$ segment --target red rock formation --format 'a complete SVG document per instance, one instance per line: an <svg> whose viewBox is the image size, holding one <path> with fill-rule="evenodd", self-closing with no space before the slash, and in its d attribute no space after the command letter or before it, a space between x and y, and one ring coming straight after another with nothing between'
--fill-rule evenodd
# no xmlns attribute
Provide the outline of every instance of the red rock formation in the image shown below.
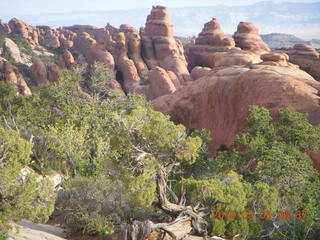
<svg viewBox="0 0 320 240"><path fill-rule="evenodd" d="M61 47L65 49L70 49L74 44L73 42L77 35L77 34L67 29L61 27L56 30L59 32L59 39Z"/></svg>
<svg viewBox="0 0 320 240"><path fill-rule="evenodd" d="M8 24L10 28L12 33L18 34L20 35L28 41L33 44L37 44L39 43L38 39L38 35L37 30L27 24L19 19L14 18L10 20Z"/></svg>
<svg viewBox="0 0 320 240"><path fill-rule="evenodd" d="M160 96L174 92L178 88L180 88L181 84L179 78L175 72L157 66L158 62L154 61L155 66L149 71L141 55L141 40L138 32L132 27L128 25L121 25L119 29L115 28L108 24L106 27L108 35L107 48L112 54L114 56L117 70L120 72L123 80L123 87L127 92L131 92L145 94L149 100ZM163 34L167 34L169 32L165 30Z"/></svg>
<svg viewBox="0 0 320 240"><path fill-rule="evenodd" d="M198 67L193 68L191 72L191 76L192 76L194 80L196 80L208 74L212 69L207 67L203 67L197 66Z"/></svg>
<svg viewBox="0 0 320 240"><path fill-rule="evenodd" d="M217 19L213 18L213 19L204 25L204 27L195 42L196 45L208 45L216 47L227 47L232 48L230 47L235 47L235 43L233 38L224 33L221 29L221 27Z"/></svg>
<svg viewBox="0 0 320 240"><path fill-rule="evenodd" d="M255 27L252 23L246 22L241 22L238 26L237 31L233 36L234 39L237 47L239 47L244 50L255 51L259 51L266 52L270 51L270 50L267 44L263 42L259 35L259 31L257 27Z"/></svg>
<svg viewBox="0 0 320 240"><path fill-rule="evenodd" d="M236 134L239 130L248 115L248 106L253 105L257 105L265 107L269 109L273 112L280 108L291 107L301 112L308 113L312 123L316 125L320 124L320 113L319 102L320 98L317 94L320 87L320 83L314 80L310 75L296 68L269 66L261 66L261 69L237 68L233 67L210 73L185 87L169 95L160 97L153 101L156 109L166 114L169 114L176 123L181 123L190 128L202 129L205 128L211 131L216 150L222 144L231 145Z"/></svg>
<svg viewBox="0 0 320 240"><path fill-rule="evenodd" d="M73 56L71 52L66 49L65 48L64 53L61 57L60 56L59 63L58 65L62 68L64 68L71 69L71 68L75 61Z"/></svg>
<svg viewBox="0 0 320 240"><path fill-rule="evenodd" d="M20 75L17 77L16 73L14 72L14 68L10 63L2 61L1 63L0 61L0 81L4 81L13 83L17 90L17 94L18 93L24 96L28 96L31 95L31 92L28 86L22 76Z"/></svg>
<svg viewBox="0 0 320 240"><path fill-rule="evenodd" d="M271 52L273 53L269 53L261 55L261 60L262 58L263 62L259 64L264 65L281 66L286 67L291 66L289 67L294 67L295 65L288 62L289 61L289 57L287 54L283 53L277 53Z"/></svg>
<svg viewBox="0 0 320 240"><path fill-rule="evenodd" d="M37 62L32 63L34 64L30 67L30 73L33 81L34 81L39 85L48 83L47 72L46 64L40 60L35 61Z"/></svg>
<svg viewBox="0 0 320 240"><path fill-rule="evenodd" d="M317 50L311 47L304 44L296 44L292 49L296 54L305 56L309 56L315 58L319 58L319 52L317 52Z"/></svg>
<svg viewBox="0 0 320 240"><path fill-rule="evenodd" d="M63 27L64 30L67 30L75 33L78 34L85 32L89 34L91 38L95 39L96 40L98 44L105 44L106 42L107 34L105 29L103 28L98 28L94 26L88 25L73 25L75 26L67 27Z"/></svg>
<svg viewBox="0 0 320 240"><path fill-rule="evenodd" d="M127 49L128 53L127 54L129 58L133 60L134 63L141 78L143 78L146 73L147 75L148 70L147 66L144 62L141 55L141 39L139 34L136 29L135 29L129 25L121 25L119 30L120 32L124 32L126 39Z"/></svg>
<svg viewBox="0 0 320 240"><path fill-rule="evenodd" d="M167 71L159 67L156 67L149 72L148 79L149 84L147 93L147 97L151 100L164 95L170 94L176 91L176 87Z"/></svg>
<svg viewBox="0 0 320 240"><path fill-rule="evenodd" d="M44 46L54 48L58 48L61 46L59 38L59 34L58 31L48 26L37 26L38 31L39 35L39 43Z"/></svg>
<svg viewBox="0 0 320 240"><path fill-rule="evenodd" d="M16 43L9 38L5 38L3 43L3 47L4 51L8 53L16 62L21 63L22 61L20 50Z"/></svg>
<svg viewBox="0 0 320 240"><path fill-rule="evenodd" d="M109 25L106 26L108 36L107 41L107 49L111 52L114 57L116 67L119 73L122 77L123 87L126 92L134 92L136 87L139 83L141 79L135 64L133 60L129 59L128 54L128 48L126 42L126 37L125 33Z"/></svg>
<svg viewBox="0 0 320 240"><path fill-rule="evenodd" d="M140 33L142 40L143 57L149 69L151 69L154 67L159 66L166 70L174 72L178 77L181 84L183 84L191 80L190 75L187 68L187 63L184 54L183 48L181 43L175 40L173 33L173 27L169 20L168 14L168 10L166 7L158 6L153 6L152 10L150 14L147 18L145 29L141 29Z"/></svg>
<svg viewBox="0 0 320 240"><path fill-rule="evenodd" d="M58 81L59 78L62 72L58 65L51 63L46 64L42 61L41 60L37 60L30 68L30 73L33 80L34 81L39 85L45 84L49 82L53 82Z"/></svg>
<svg viewBox="0 0 320 240"><path fill-rule="evenodd" d="M315 49L311 47L304 44L296 44L294 47L277 49L277 51L282 52L288 54L290 58L290 62L291 62L300 66L300 68L307 72L311 75L317 80L320 81L320 63L319 52Z"/></svg>
<svg viewBox="0 0 320 240"><path fill-rule="evenodd" d="M195 40L194 43L191 43L186 46L186 53L188 60L188 66L190 70L197 66L207 67L212 68L229 66L238 65L244 65L250 62L254 63L261 62L260 56L257 54L251 52L243 51L239 48L235 48L235 44L234 40L222 31L219 23L214 17L211 21L205 24L203 30Z"/></svg>
<svg viewBox="0 0 320 240"><path fill-rule="evenodd" d="M110 69L114 69L114 60L112 55L106 50L105 49L104 45L97 43L97 41L92 38L88 33L84 32L77 34L77 36L74 40L74 50L75 50L80 53L86 58L87 62L87 63L91 64L96 61L99 61L105 63Z"/></svg>

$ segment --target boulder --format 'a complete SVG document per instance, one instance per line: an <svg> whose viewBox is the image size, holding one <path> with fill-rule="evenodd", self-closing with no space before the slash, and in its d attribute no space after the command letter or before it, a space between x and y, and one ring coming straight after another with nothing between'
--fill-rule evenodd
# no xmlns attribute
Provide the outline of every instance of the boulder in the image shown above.
<svg viewBox="0 0 320 240"><path fill-rule="evenodd" d="M17 63L21 63L22 61L20 50L18 46L9 38L5 38L4 40L3 47L4 51L8 53Z"/></svg>
<svg viewBox="0 0 320 240"><path fill-rule="evenodd" d="M156 67L150 71L148 76L149 88L147 94L147 98L151 100L164 95L170 94L176 91L176 88L168 72L160 67Z"/></svg>
<svg viewBox="0 0 320 240"><path fill-rule="evenodd" d="M214 64L214 68L228 67L238 65L245 65L249 66L253 64L256 64L261 62L260 54L255 53L255 52L239 50L237 49L232 49L226 52L219 52L212 54L211 58Z"/></svg>
<svg viewBox="0 0 320 240"><path fill-rule="evenodd" d="M58 81L60 76L61 76L62 72L60 68L57 64L52 63L48 63L47 65L46 63L47 73L47 78L49 82L54 82Z"/></svg>
<svg viewBox="0 0 320 240"><path fill-rule="evenodd" d="M64 68L71 69L73 64L74 64L75 61L73 56L71 52L66 49L64 50L64 54L61 56L59 60L59 64L58 65L62 68Z"/></svg>
<svg viewBox="0 0 320 240"><path fill-rule="evenodd" d="M21 75L16 75L14 67L9 63L4 61L3 61L1 62L0 63L0 81L3 81L10 82L16 87L17 91L17 93L23 95L23 96L27 96L31 95L31 91L27 84Z"/></svg>
<svg viewBox="0 0 320 240"><path fill-rule="evenodd" d="M30 96L32 94L31 91L22 75L19 75L17 81L16 88L17 86L18 93L24 96Z"/></svg>
<svg viewBox="0 0 320 240"><path fill-rule="evenodd" d="M95 61L99 61L105 63L110 69L114 69L115 64L113 56L105 49L104 45L100 44L87 33L86 32L82 32L82 33L77 34L77 36L74 40L74 50L75 50L80 53L85 57L88 64L91 64L95 62Z"/></svg>
<svg viewBox="0 0 320 240"><path fill-rule="evenodd" d="M35 83L39 85L44 84L46 84L48 81L48 76L46 64L42 61L40 60L36 60L30 68L30 73L32 78Z"/></svg>
<svg viewBox="0 0 320 240"><path fill-rule="evenodd" d="M263 42L259 34L259 29L251 23L247 22L240 22L239 26L238 24L237 30L233 36L234 39L237 47L239 47L244 50L254 51L263 52L269 52L270 50L267 44Z"/></svg>
<svg viewBox="0 0 320 240"><path fill-rule="evenodd" d="M212 69L207 67L202 67L198 66L194 68L193 68L191 72L191 75L194 80L196 80L208 74Z"/></svg>
<svg viewBox="0 0 320 240"><path fill-rule="evenodd" d="M39 43L38 39L38 35L37 30L30 26L24 22L16 18L14 18L10 20L8 24L10 28L12 33L21 35L24 38L30 43L35 45Z"/></svg>
<svg viewBox="0 0 320 240"><path fill-rule="evenodd" d="M289 61L289 57L287 54L283 53L279 53L271 52L273 53L269 53L261 55L261 59L264 61L260 64L263 65L281 66L285 67L288 66L294 67L295 66L287 61Z"/></svg>

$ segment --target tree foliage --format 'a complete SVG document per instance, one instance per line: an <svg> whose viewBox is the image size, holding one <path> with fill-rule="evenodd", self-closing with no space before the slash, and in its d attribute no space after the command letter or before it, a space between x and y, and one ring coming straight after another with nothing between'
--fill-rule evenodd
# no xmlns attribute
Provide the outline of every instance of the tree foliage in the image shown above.
<svg viewBox="0 0 320 240"><path fill-rule="evenodd" d="M91 67L89 82L83 67L77 66L71 71L65 71L58 82L38 87L30 97L17 96L12 85L0 82L0 107L1 125L10 131L4 130L3 136L13 134L19 143L20 148L14 149L23 157L11 156L16 173L4 172L4 176L12 177L11 181L15 181L19 169L29 166L43 173L54 171L61 173L68 178L60 193L57 205L65 214L65 224L70 232L110 235L113 223L152 219L159 221L165 219L164 215L159 213L154 206L159 206L159 181L159 169L165 170L164 180L170 182L163 192L172 202L176 202L177 196L186 194L186 204L194 206L200 204L215 211L234 212L239 216L245 211L250 210L259 218L246 219L241 217L237 219L212 219L208 216L209 225L208 229L211 234L230 237L257 239L264 237L268 239L313 239L319 226L312 219L319 215L319 173L314 170L308 152L319 150L319 128L312 126L308 121L307 117L290 109L279 110L274 122L267 109L251 106L248 121L237 136L231 150L221 147L215 158L210 153L210 132L203 130L187 130L184 126L174 124L167 116L153 110L152 105L139 95L125 95L105 88L113 73L101 65L96 63ZM309 216L303 219L279 219L275 217L268 219L259 219L261 212L267 210L275 214L278 210L308 210ZM36 194L43 196L50 193L41 191L34 184L35 179L30 174L30 180L22 181L24 187L9 192L37 189ZM26 211L21 214L35 220L46 217L50 212L46 209L29 216ZM27 196L25 201L31 202L32 196ZM39 210L45 206L40 204Z"/></svg>
<svg viewBox="0 0 320 240"><path fill-rule="evenodd" d="M16 131L6 130L0 127L0 209L0 234L5 234L9 228L8 221L19 221L23 218L38 222L45 221L47 220L53 210L55 196L54 196L52 183L48 179L41 180L37 179L37 175L31 172L29 172L27 167L31 160L30 157L32 145L25 140L21 139L19 135Z"/></svg>
<svg viewBox="0 0 320 240"><path fill-rule="evenodd" d="M268 110L263 108L254 106L250 108L250 114L242 132L237 135L232 152L220 151L214 162L217 167L216 171L221 173L233 170L243 175L245 180L251 184L264 183L276 188L279 191L280 197L277 210L289 210L293 215L288 219L275 219L269 233L274 231L274 236L285 239L285 238L298 239L313 239L320 224L314 223L314 218L320 214L319 193L319 173L313 168L312 161L307 152L319 150L320 136L320 132L319 128L311 125L306 116L291 109L283 109L279 110L276 117L276 121L273 121ZM308 217L301 219L295 219L294 213L299 210L306 210L308 213Z"/></svg>
<svg viewBox="0 0 320 240"><path fill-rule="evenodd" d="M127 199L117 207L114 212L122 221L146 215L156 197L156 170L158 163L164 166L178 162L193 162L197 156L202 140L196 136L188 136L185 127L181 125L175 125L167 116L153 110L151 104L147 102L143 96L137 95L124 96L118 92L108 91L108 98L95 99L96 90L88 91L89 95L79 89L79 84L83 79L83 72L77 68L72 71L65 71L59 81L39 88L30 98L23 98L19 96L4 97L3 114L8 120L2 124L12 128L17 128L25 138L33 142L32 167L44 173L55 170L69 177L69 183L65 187L65 193L72 194L72 198L60 204L61 208L71 216L75 214L70 206L81 202L81 194L76 193L75 187L84 182L89 186L95 186L91 195L98 194L101 188L101 182L108 182L111 186L106 186ZM100 229L102 220L104 215L99 211L97 217L89 221L89 213L83 205L84 210L77 213L77 217L67 221L67 225L79 225L77 229L89 233L94 232L93 225ZM104 75L99 73L96 78L100 81ZM109 203L113 197L109 196L105 201ZM99 65L93 67L99 72ZM82 188L76 191L82 192Z"/></svg>

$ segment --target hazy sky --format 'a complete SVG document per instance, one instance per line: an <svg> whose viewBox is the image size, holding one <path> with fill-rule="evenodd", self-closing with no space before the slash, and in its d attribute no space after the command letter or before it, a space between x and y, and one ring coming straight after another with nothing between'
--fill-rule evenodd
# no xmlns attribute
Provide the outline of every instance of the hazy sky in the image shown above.
<svg viewBox="0 0 320 240"><path fill-rule="evenodd" d="M251 4L260 1L258 0L52 0L0 0L0 20L2 15L13 15L45 13L59 13L63 12L86 11L101 11L122 9L141 8L149 8L153 5L164 5L170 7L204 6L215 5L236 5ZM318 2L315 0L274 0L272 1L278 3L283 2Z"/></svg>

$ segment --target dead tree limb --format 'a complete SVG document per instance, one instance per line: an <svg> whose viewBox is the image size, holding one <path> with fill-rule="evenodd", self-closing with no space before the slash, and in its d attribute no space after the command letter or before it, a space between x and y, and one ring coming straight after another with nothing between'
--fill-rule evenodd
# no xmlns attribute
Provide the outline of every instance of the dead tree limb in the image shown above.
<svg viewBox="0 0 320 240"><path fill-rule="evenodd" d="M157 205L166 213L175 219L167 223L155 223L148 220L144 222L135 221L126 228L125 240L148 240L155 239L174 240L191 239L189 240L198 239L211 239L207 237L207 222L205 218L210 213L210 209L206 208L187 206L184 205L185 199L185 192L182 188L182 195L180 199L177 203L170 202L167 197L170 192L168 185L168 175L172 168L177 164L173 163L166 166L158 164L156 181L157 185L157 193L158 201Z"/></svg>

